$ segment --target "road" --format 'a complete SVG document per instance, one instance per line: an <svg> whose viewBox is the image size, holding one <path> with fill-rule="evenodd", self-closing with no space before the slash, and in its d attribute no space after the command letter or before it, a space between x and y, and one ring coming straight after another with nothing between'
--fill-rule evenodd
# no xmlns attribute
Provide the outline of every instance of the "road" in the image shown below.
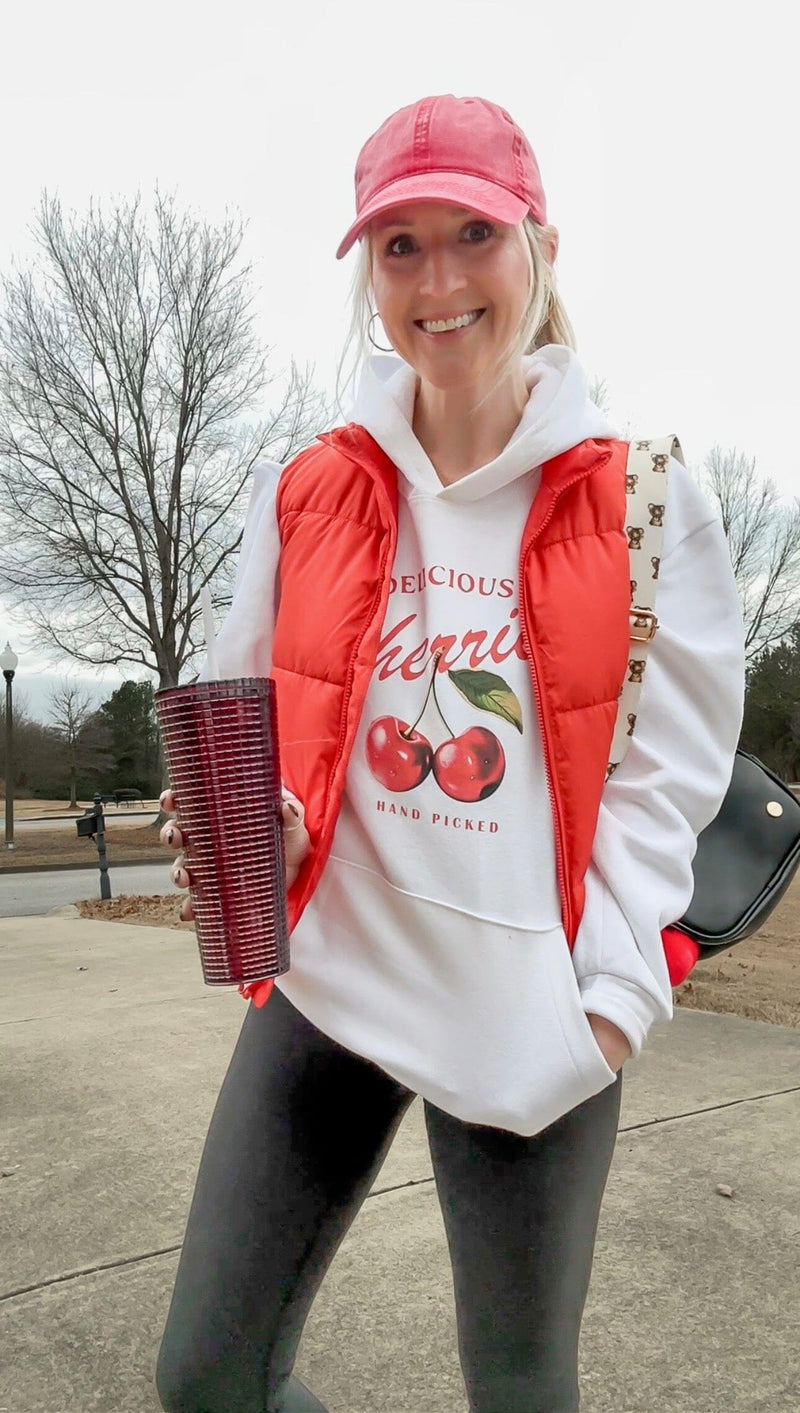
<svg viewBox="0 0 800 1413"><path fill-rule="evenodd" d="M99 868L11 874L0 873L0 917L42 915L54 908L86 898L99 897ZM127 894L155 895L175 892L169 879L169 860L164 864L148 864L111 868L109 872L112 896Z"/></svg>

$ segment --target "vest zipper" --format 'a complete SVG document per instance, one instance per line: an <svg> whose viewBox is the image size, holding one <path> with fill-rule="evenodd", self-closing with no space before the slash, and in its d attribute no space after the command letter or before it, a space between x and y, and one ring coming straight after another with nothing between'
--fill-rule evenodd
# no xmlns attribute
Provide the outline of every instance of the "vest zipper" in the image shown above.
<svg viewBox="0 0 800 1413"><path fill-rule="evenodd" d="M368 618L358 639L349 665L343 693L342 722L333 765L330 775L325 805L325 816L328 817L330 802L336 770L342 758L347 732L347 721L349 705L355 673L355 665L363 639L372 624L381 600L385 582L387 561L389 557L388 549L384 549L379 566L379 586L374 596Z"/></svg>
<svg viewBox="0 0 800 1413"><path fill-rule="evenodd" d="M329 779L323 810L323 820L328 821L312 854L314 886L309 890L308 878L304 881L299 914L295 919L295 925L305 909L321 873L327 862L336 826L336 818L331 819L330 804L336 772L341 761L347 734L347 719L358 655L363 639L373 622L380 604L386 582L387 562L396 545L396 536L389 531L379 563L379 584L374 596L368 617L355 645L348 668L343 693L340 731ZM332 433L318 434L317 440L338 449L361 470L362 460L341 448Z"/></svg>
<svg viewBox="0 0 800 1413"><path fill-rule="evenodd" d="M323 817L327 822L324 833L320 837L312 856L314 885L309 893L308 878L304 881L300 916L304 911L328 858L336 825L336 819L331 819L330 802L337 769L342 758L347 732L347 717L355 671L355 664L362 641L374 619L383 590L389 551L384 551L380 563L380 583L372 602L369 617L358 640L350 662L343 692L343 703L340 732L324 804ZM300 918L295 917L294 927Z"/></svg>
<svg viewBox="0 0 800 1413"><path fill-rule="evenodd" d="M568 938L571 930L571 910L565 880L565 868L563 856L563 832L555 790L553 785L550 765L551 747L542 706L539 684L539 668L529 635L525 616L524 591L520 592L521 627L523 643L529 662L533 668L532 678L541 738L544 746L545 772L554 824L557 879L565 928ZM520 586L524 584L524 561L528 554L522 557L520 565Z"/></svg>
<svg viewBox="0 0 800 1413"><path fill-rule="evenodd" d="M572 478L560 488L535 534L521 550L519 572L519 603L522 640L529 661L533 667L533 686L541 735L544 745L545 771L554 825L556 868L565 931L570 948L574 946L573 929L573 912L566 884L566 874L563 826L551 771L552 748L543 710L539 682L539 665L528 630L525 602L525 562L534 544L552 519L558 501L568 489L591 474L596 468L596 464Z"/></svg>

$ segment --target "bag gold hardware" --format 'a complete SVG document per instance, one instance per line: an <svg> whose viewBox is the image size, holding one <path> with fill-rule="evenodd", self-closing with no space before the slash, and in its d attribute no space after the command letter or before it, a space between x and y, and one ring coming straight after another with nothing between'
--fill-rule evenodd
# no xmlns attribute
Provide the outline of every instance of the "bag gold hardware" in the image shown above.
<svg viewBox="0 0 800 1413"><path fill-rule="evenodd" d="M658 619L653 611L634 608L629 611L632 621L630 634L631 640L644 642L653 640L658 627Z"/></svg>

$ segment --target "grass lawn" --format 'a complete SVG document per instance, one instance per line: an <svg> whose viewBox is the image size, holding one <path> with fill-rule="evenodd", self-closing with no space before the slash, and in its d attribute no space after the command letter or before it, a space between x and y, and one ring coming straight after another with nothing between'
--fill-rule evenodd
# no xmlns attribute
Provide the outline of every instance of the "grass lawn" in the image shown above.
<svg viewBox="0 0 800 1413"><path fill-rule="evenodd" d="M74 823L71 828L65 827L54 829L15 829L13 850L0 849L0 870L11 870L29 866L45 868L67 864L95 867L99 864L95 839L78 838ZM158 842L158 831L151 823L137 827L131 826L121 827L107 826L105 833L109 866L124 862L162 862L168 869L172 855Z"/></svg>

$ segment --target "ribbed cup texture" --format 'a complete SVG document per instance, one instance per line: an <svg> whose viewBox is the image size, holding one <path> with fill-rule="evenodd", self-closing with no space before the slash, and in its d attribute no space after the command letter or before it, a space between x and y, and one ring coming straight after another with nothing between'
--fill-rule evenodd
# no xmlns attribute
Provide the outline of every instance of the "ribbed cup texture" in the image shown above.
<svg viewBox="0 0 800 1413"><path fill-rule="evenodd" d="M231 985L275 977L289 970L289 938L287 922L281 781L274 682L268 678L241 678L163 689L154 695L172 791L176 796L204 979L208 985Z"/></svg>

